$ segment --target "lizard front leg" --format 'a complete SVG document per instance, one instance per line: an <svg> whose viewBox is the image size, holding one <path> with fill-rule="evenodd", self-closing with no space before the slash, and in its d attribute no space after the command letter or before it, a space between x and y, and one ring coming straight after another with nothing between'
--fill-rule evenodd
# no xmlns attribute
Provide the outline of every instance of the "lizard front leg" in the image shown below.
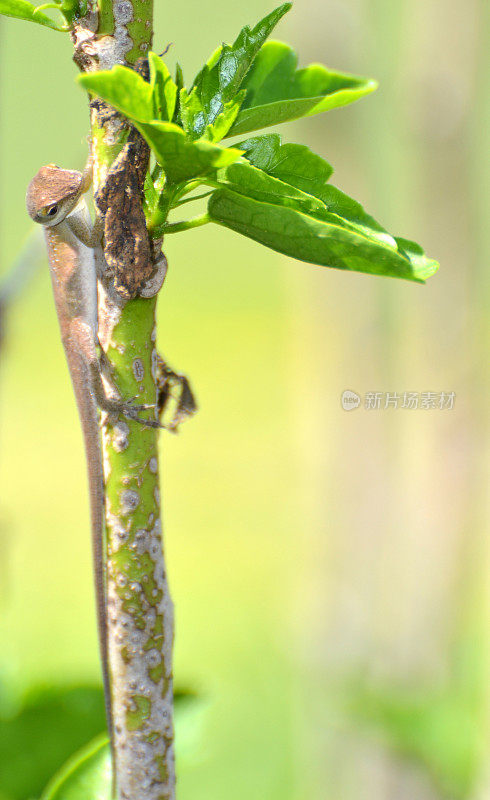
<svg viewBox="0 0 490 800"><path fill-rule="evenodd" d="M103 220L96 216L94 223L89 222L88 215L84 208L84 213L75 211L66 218L66 221L72 231L81 242L87 247L94 249L99 246L101 246L104 229L104 224Z"/></svg>

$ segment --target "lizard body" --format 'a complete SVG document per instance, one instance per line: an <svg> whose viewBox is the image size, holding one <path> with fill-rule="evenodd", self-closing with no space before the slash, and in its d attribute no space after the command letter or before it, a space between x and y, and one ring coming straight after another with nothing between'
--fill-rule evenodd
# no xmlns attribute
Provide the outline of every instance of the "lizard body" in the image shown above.
<svg viewBox="0 0 490 800"><path fill-rule="evenodd" d="M99 407L115 415L122 414L150 426L159 426L156 422L138 419L138 407L107 396L101 377L100 359L97 350L98 341L97 306L97 261L94 249L100 244L101 232L96 223L93 227L83 195L91 184L91 167L89 163L83 174L76 171L63 170L53 165L42 167L29 185L26 197L27 210L32 219L44 227L54 297L62 341L72 382L81 423L87 460L98 628L108 728L112 740L112 722L108 658L104 531L104 478L99 426Z"/></svg>
<svg viewBox="0 0 490 800"><path fill-rule="evenodd" d="M53 228L46 228L45 233L55 305L60 327L61 337L70 374L81 424L87 462L95 585L99 644L102 666L107 723L111 733L112 725L108 663L106 592L105 583L104 512L104 478L102 468L102 453L100 440L98 402L96 397L97 383L101 380L98 371L99 364L95 341L97 329L97 297L93 277L95 270L93 251L77 240L68 223L63 222Z"/></svg>

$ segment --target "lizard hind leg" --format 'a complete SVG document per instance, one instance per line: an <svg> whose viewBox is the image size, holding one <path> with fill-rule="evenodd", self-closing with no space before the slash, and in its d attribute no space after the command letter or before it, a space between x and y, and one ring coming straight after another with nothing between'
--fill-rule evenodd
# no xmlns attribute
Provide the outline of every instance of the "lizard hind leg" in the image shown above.
<svg viewBox="0 0 490 800"><path fill-rule="evenodd" d="M111 384L115 395L117 390L112 381L112 367L106 355L102 358L103 366L101 366L101 359L97 352L96 338L90 325L81 318L72 320L70 334L79 354L82 362L86 367L86 379L89 385L88 387L98 407L109 414L115 421L119 416L124 416L147 427L156 428L162 427L159 421L140 417L140 412L155 408L151 405L134 405L134 399L124 400L107 392L102 379L102 371Z"/></svg>
<svg viewBox="0 0 490 800"><path fill-rule="evenodd" d="M99 339L97 341L99 348L99 362L101 374L110 382L113 383L114 369L113 365L109 358L103 349Z"/></svg>
<svg viewBox="0 0 490 800"><path fill-rule="evenodd" d="M134 397L124 400L108 395L103 384L99 359L96 360L89 363L92 391L99 408L108 413L110 417L115 422L119 416L124 416L146 427L155 428L162 428L161 424L156 420L146 419L139 416L140 412L150 410L156 407L148 404L134 404Z"/></svg>

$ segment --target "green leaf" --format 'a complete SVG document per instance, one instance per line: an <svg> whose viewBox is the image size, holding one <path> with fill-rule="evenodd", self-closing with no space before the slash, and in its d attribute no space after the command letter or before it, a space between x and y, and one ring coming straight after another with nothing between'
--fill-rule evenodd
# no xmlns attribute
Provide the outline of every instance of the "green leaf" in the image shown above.
<svg viewBox="0 0 490 800"><path fill-rule="evenodd" d="M217 182L233 191L263 202L286 206L309 213L320 213L326 210L323 202L308 194L272 176L253 166L244 159L221 170L217 173Z"/></svg>
<svg viewBox="0 0 490 800"><path fill-rule="evenodd" d="M88 91L99 96L132 120L149 121L153 119L154 114L153 87L139 75L136 71L120 65L116 65L110 70L81 74L76 80Z"/></svg>
<svg viewBox="0 0 490 800"><path fill-rule="evenodd" d="M191 179L195 177L204 176L215 170L227 166L241 157L241 150L229 148L225 149L206 141L193 141L188 139L182 129L174 124L157 121L149 123L141 123L135 121L135 125L149 144L157 160L166 173L168 183L180 183Z"/></svg>
<svg viewBox="0 0 490 800"><path fill-rule="evenodd" d="M112 793L111 788L112 774L110 752L107 736L103 735L95 739L71 758L65 764L48 785L42 795L40 800L93 800L111 800Z"/></svg>
<svg viewBox="0 0 490 800"><path fill-rule="evenodd" d="M377 86L376 81L330 70L320 64L314 64L304 69L297 70L297 56L288 45L280 42L270 42L263 45L242 85L248 92L241 110L228 135L236 135L323 112L355 101L375 90Z"/></svg>
<svg viewBox="0 0 490 800"><path fill-rule="evenodd" d="M175 77L175 81L177 88L177 101L173 121L177 123L180 118L180 96L181 92L184 87L184 78L183 71L179 63L177 62L175 71L176 73Z"/></svg>
<svg viewBox="0 0 490 800"><path fill-rule="evenodd" d="M157 121L170 122L175 115L178 93L178 86L172 79L168 70L161 58L153 53L149 53L150 71L150 83L146 82L137 72L126 67L118 65L110 70L78 76L78 81L85 89L101 97L135 123L152 123ZM240 92L229 102L224 105L222 111L217 117L214 124L206 129L205 136L210 141L215 141L224 137L235 121L245 94ZM191 103L198 103L196 95Z"/></svg>
<svg viewBox="0 0 490 800"><path fill-rule="evenodd" d="M401 237L394 237L399 251L405 255L412 263L420 279L424 281L432 276L438 269L438 262L427 258L421 246L414 242Z"/></svg>
<svg viewBox="0 0 490 800"><path fill-rule="evenodd" d="M176 84L173 80L165 63L157 54L150 52L148 57L150 68L150 84L153 91L153 118L171 122L173 118L176 107L178 89Z"/></svg>
<svg viewBox="0 0 490 800"><path fill-rule="evenodd" d="M178 62L176 64L176 73L175 82L177 86L179 92L184 86L184 77L182 68Z"/></svg>
<svg viewBox="0 0 490 800"><path fill-rule="evenodd" d="M318 197L333 172L331 165L304 145L292 144L281 145L281 137L277 134L268 134L248 139L235 146L244 152L244 157L254 166L283 181L295 187Z"/></svg>
<svg viewBox="0 0 490 800"><path fill-rule="evenodd" d="M319 198L323 201L330 214L335 215L342 219L346 225L350 225L364 234L378 240L381 244L385 244L391 247L396 247L396 239L389 234L371 215L367 214L361 204L351 198L335 186L328 184L318 194Z"/></svg>
<svg viewBox="0 0 490 800"><path fill-rule="evenodd" d="M34 22L57 31L65 31L69 29L65 26L61 26L48 16L41 11L36 11L36 7L26 0L0 0L0 14L16 18ZM60 6L60 12L64 11Z"/></svg>
<svg viewBox="0 0 490 800"><path fill-rule="evenodd" d="M179 96L180 120L182 127L191 138L197 138L204 133L208 123L205 117L201 101L196 91L192 91L190 94L186 88L182 87Z"/></svg>
<svg viewBox="0 0 490 800"><path fill-rule="evenodd" d="M281 137L276 134L269 134L244 141L237 146L244 151L244 156L252 163L269 174L312 195L321 201L323 211L319 212L320 217L334 214L341 218L343 225L362 232L388 246L396 247L396 241L379 223L366 213L360 204L327 182L333 172L331 165L303 145L289 144L281 145ZM314 215L318 215L318 211L313 211Z"/></svg>
<svg viewBox="0 0 490 800"><path fill-rule="evenodd" d="M202 136L208 126L214 123L228 102L235 98L244 78L261 47L280 20L291 8L292 3L285 3L273 11L263 19L252 29L247 26L243 28L232 46L225 44L216 50L196 78L190 93L184 89L181 94L181 117L184 129L194 138Z"/></svg>
<svg viewBox="0 0 490 800"><path fill-rule="evenodd" d="M394 239L392 244L382 241L376 236L368 235L365 230L350 223L346 223L339 217L326 211L314 216L301 210L272 202L263 202L228 189L219 189L211 197L207 206L210 219L286 255L311 263L341 269L419 281L423 281L437 270L437 262L425 258L419 251L414 259L409 247L401 248Z"/></svg>
<svg viewBox="0 0 490 800"><path fill-rule="evenodd" d="M43 686L31 688L18 707L11 708L0 703L0 797L15 800L38 797L49 778L71 754L86 742L106 728L103 693L101 688L88 686ZM9 699L14 693L11 687L7 685L5 691ZM4 689L0 683L0 693Z"/></svg>
<svg viewBox="0 0 490 800"><path fill-rule="evenodd" d="M202 137L208 140L216 143L225 138L235 121L245 97L245 91L239 91L235 98L224 104L222 112L218 116L212 124L207 126Z"/></svg>

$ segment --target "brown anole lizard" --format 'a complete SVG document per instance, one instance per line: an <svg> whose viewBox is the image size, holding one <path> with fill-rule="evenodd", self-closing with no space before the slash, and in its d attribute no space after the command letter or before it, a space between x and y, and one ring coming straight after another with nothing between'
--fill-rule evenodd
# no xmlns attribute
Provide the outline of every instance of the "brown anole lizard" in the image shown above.
<svg viewBox="0 0 490 800"><path fill-rule="evenodd" d="M83 432L87 460L90 498L92 538L99 638L109 732L112 739L112 723L107 644L107 616L105 582L104 515L104 478L99 426L99 408L115 416L122 414L152 427L160 427L157 421L139 419L138 412L142 408L107 395L102 379L101 362L98 354L97 291L97 260L95 250L100 244L102 231L97 221L93 226L83 195L91 185L92 169L90 160L83 173L62 169L52 164L41 168L29 185L26 197L27 210L32 219L44 227L55 303L64 348L72 381Z"/></svg>

